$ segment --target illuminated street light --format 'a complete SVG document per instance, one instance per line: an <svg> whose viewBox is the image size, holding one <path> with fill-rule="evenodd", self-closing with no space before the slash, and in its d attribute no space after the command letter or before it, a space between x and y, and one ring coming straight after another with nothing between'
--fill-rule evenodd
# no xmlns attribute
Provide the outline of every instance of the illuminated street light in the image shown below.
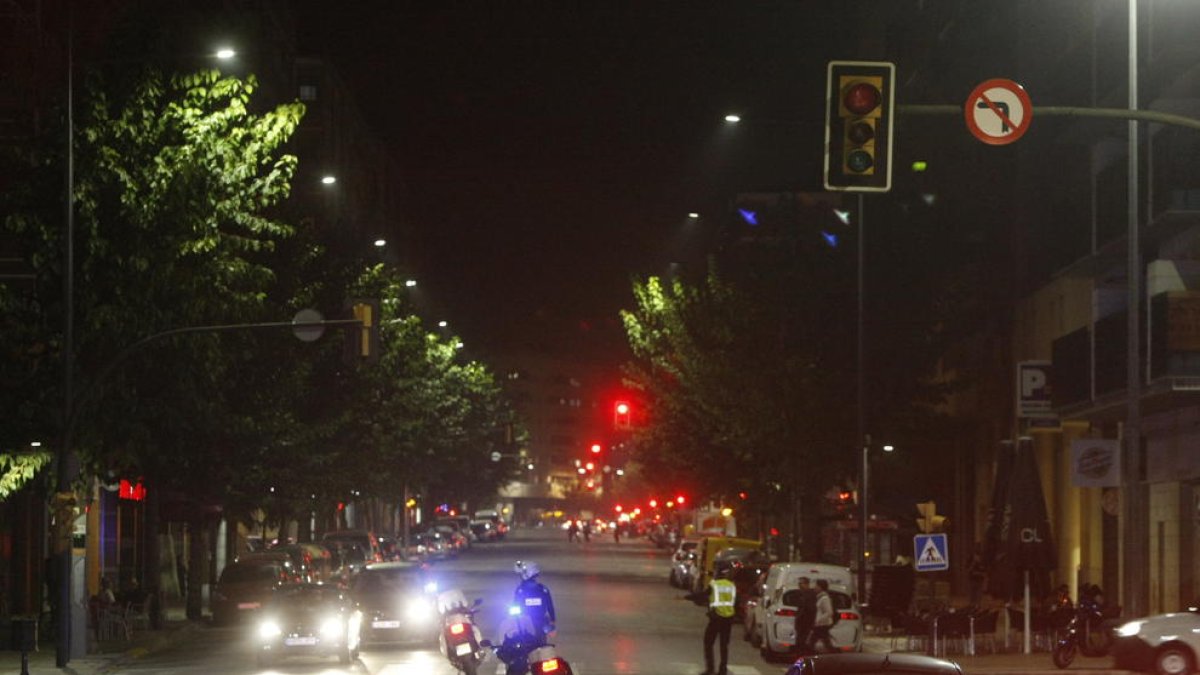
<svg viewBox="0 0 1200 675"><path fill-rule="evenodd" d="M229 60L237 56L237 52L233 49L228 47L221 47L215 53L215 57L221 60Z"/></svg>
<svg viewBox="0 0 1200 675"><path fill-rule="evenodd" d="M727 114L724 118L725 121L729 123L737 123L741 121L741 117L736 114Z"/></svg>
<svg viewBox="0 0 1200 675"><path fill-rule="evenodd" d="M418 282L414 279L409 279L405 281L405 286L409 288L416 287Z"/></svg>
<svg viewBox="0 0 1200 675"><path fill-rule="evenodd" d="M387 245L385 244L387 243L385 239L379 238L381 239L376 239L374 242L374 246L381 248Z"/></svg>
<svg viewBox="0 0 1200 675"><path fill-rule="evenodd" d="M454 349L463 349L466 345L462 342L460 341L455 343L454 347L456 348Z"/></svg>
<svg viewBox="0 0 1200 675"><path fill-rule="evenodd" d="M615 473L616 473L617 476L624 476L625 474L624 470L622 469L617 469Z"/></svg>
<svg viewBox="0 0 1200 675"><path fill-rule="evenodd" d="M337 181L336 177L332 175L326 175L321 178L321 183L327 185L331 185L336 183Z"/></svg>
<svg viewBox="0 0 1200 675"><path fill-rule="evenodd" d="M700 214L697 212L689 212L688 214L688 218L694 220L699 218Z"/></svg>
<svg viewBox="0 0 1200 675"><path fill-rule="evenodd" d="M30 443L31 448L32 447L40 447L42 446L42 442L38 441L34 441Z"/></svg>
<svg viewBox="0 0 1200 675"><path fill-rule="evenodd" d="M438 327L443 328L444 328L448 326L448 322L444 320L442 320L437 323Z"/></svg>

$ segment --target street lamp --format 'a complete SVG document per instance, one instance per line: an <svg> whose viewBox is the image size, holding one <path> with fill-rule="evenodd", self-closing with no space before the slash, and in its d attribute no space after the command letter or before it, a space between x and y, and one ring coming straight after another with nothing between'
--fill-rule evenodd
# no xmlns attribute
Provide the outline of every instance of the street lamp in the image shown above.
<svg viewBox="0 0 1200 675"><path fill-rule="evenodd" d="M861 509L860 516L860 553L858 565L858 591L860 604L865 604L867 600L866 593L866 571L870 554L868 544L869 507L868 501L869 463L869 452L871 444L870 434L864 436L862 447L861 479L859 493L859 497ZM893 452L894 446L886 444L880 447L885 452Z"/></svg>
<svg viewBox="0 0 1200 675"><path fill-rule="evenodd" d="M229 47L220 47L215 53L215 57L221 60L229 60L235 58L237 54L235 50Z"/></svg>
<svg viewBox="0 0 1200 675"><path fill-rule="evenodd" d="M332 185L337 182L337 178L332 175L324 175L321 179L321 183L325 185Z"/></svg>
<svg viewBox="0 0 1200 675"><path fill-rule="evenodd" d="M387 242L384 238L379 238L373 242L375 247L380 248L385 247Z"/></svg>
<svg viewBox="0 0 1200 675"><path fill-rule="evenodd" d="M736 114L727 114L724 118L725 121L732 124L735 124L741 121L741 117Z"/></svg>

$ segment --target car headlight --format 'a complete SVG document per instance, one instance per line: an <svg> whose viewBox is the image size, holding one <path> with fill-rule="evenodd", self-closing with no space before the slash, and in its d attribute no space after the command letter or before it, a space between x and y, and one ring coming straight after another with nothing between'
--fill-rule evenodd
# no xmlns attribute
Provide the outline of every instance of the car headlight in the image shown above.
<svg viewBox="0 0 1200 675"><path fill-rule="evenodd" d="M319 631L322 637L328 639L336 638L341 636L343 628L343 623L341 617L328 617L321 623Z"/></svg>
<svg viewBox="0 0 1200 675"><path fill-rule="evenodd" d="M432 614L432 609L429 602L422 599L414 599L407 602L405 609L404 614L409 621L415 622L424 623L430 619Z"/></svg>
<svg viewBox="0 0 1200 675"><path fill-rule="evenodd" d="M259 625L259 636L264 641L273 639L281 635L282 631L280 626L277 622L270 620L264 620Z"/></svg>
<svg viewBox="0 0 1200 675"><path fill-rule="evenodd" d="M424 589L425 593L430 594L436 594L438 590L438 583L435 581L429 581L424 584Z"/></svg>
<svg viewBox="0 0 1200 675"><path fill-rule="evenodd" d="M1141 630L1145 622L1143 621L1131 621L1117 628L1117 634L1123 637L1131 637L1137 635Z"/></svg>

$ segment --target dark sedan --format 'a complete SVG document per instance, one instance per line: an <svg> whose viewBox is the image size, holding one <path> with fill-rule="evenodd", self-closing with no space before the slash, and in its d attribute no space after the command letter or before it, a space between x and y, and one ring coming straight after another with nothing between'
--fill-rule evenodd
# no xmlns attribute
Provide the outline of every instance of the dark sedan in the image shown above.
<svg viewBox="0 0 1200 675"><path fill-rule="evenodd" d="M353 580L350 593L363 615L362 638L364 642L436 642L439 625L433 594L437 592L436 586L420 565L404 562L368 564Z"/></svg>
<svg viewBox="0 0 1200 675"><path fill-rule="evenodd" d="M334 586L321 584L297 584L278 590L263 611L258 627L258 661L260 666L266 666L285 656L337 657L340 663L348 664L358 657L362 615L345 592Z"/></svg>
<svg viewBox="0 0 1200 675"><path fill-rule="evenodd" d="M845 653L801 657L786 671L786 675L874 675L962 675L963 671L957 664L937 658L913 654L873 653Z"/></svg>

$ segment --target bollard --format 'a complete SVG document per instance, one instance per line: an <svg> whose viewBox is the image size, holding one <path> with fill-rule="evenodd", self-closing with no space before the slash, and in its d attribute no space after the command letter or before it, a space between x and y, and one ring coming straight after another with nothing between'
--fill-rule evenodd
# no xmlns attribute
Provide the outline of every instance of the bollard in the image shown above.
<svg viewBox="0 0 1200 675"><path fill-rule="evenodd" d="M21 675L29 675L28 658L29 652L37 650L37 619L33 617L14 617L11 622L12 636L12 648L21 652Z"/></svg>

